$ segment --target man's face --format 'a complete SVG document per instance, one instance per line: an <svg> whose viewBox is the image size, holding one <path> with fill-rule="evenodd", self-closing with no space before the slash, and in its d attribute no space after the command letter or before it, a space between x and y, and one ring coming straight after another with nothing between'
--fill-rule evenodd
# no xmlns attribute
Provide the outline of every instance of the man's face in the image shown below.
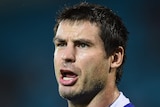
<svg viewBox="0 0 160 107"><path fill-rule="evenodd" d="M76 98L79 98L84 95L93 95L97 93L105 87L107 82L107 77L109 72L110 66L110 58L106 58L106 54L104 48L103 43L100 37L99 36L99 30L95 23L93 24L87 21L82 22L78 22L62 21L59 25L56 35L54 39L55 46L54 61L55 72L57 81L59 85L59 92L61 96L67 99L72 100Z"/></svg>

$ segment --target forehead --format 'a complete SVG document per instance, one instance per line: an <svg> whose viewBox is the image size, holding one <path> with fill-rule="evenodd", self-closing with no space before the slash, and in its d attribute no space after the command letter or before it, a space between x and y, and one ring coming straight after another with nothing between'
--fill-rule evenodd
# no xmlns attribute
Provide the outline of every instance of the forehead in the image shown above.
<svg viewBox="0 0 160 107"><path fill-rule="evenodd" d="M82 36L87 37L99 37L99 28L96 23L92 23L88 21L76 21L64 20L66 21L61 21L59 24L56 34L56 36L64 37L67 36L82 37Z"/></svg>

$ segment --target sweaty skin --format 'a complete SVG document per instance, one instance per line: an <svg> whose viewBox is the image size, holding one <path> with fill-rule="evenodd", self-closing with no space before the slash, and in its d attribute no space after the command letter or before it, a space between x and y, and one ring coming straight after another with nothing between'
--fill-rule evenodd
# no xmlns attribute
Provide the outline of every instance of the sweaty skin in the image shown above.
<svg viewBox="0 0 160 107"><path fill-rule="evenodd" d="M59 92L61 96L68 100L69 106L70 107L98 107L95 105L99 105L99 107L106 107L114 101L119 96L119 92L115 84L115 76L116 68L121 64L113 62L114 57L113 56L107 57L102 40L99 36L99 30L96 24L86 21L72 22L67 20L60 23L54 39L55 46L54 61L54 65L56 78L59 86ZM97 102L101 102L100 104Z"/></svg>

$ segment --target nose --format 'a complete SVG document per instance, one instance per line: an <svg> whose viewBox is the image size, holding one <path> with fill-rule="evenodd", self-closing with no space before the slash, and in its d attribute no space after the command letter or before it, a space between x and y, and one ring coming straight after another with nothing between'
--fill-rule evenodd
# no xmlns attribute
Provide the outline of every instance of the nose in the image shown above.
<svg viewBox="0 0 160 107"><path fill-rule="evenodd" d="M63 58L64 62L75 62L75 52L76 54L74 47L72 46L66 46L62 55L62 60Z"/></svg>

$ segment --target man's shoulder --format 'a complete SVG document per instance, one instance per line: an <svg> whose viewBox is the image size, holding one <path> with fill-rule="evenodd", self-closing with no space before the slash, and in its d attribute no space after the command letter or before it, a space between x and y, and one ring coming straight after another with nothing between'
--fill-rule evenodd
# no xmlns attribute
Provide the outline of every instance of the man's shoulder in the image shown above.
<svg viewBox="0 0 160 107"><path fill-rule="evenodd" d="M121 91L119 96L116 100L110 107L134 107L134 105L130 102L129 98L125 97Z"/></svg>
<svg viewBox="0 0 160 107"><path fill-rule="evenodd" d="M128 104L123 107L136 107L131 103Z"/></svg>

